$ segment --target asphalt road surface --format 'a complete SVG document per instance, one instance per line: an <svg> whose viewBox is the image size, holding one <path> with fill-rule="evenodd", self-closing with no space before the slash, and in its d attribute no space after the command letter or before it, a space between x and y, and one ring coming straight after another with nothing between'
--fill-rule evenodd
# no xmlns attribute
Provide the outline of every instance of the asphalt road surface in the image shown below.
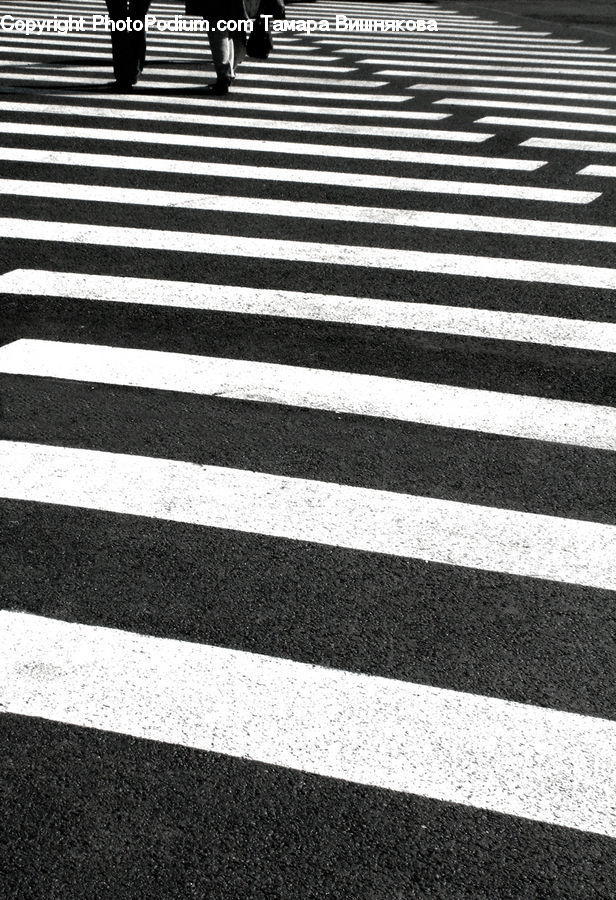
<svg viewBox="0 0 616 900"><path fill-rule="evenodd" d="M438 7L443 10L455 10L465 14L473 14L484 18L496 15L503 24L516 24L522 27L534 26L538 29L546 25L554 30L554 33L564 35L569 31L568 37L584 38L586 40L607 40L613 43L616 39L616 7L611 0L586 0L582 3L577 0L476 0L463 0L459 3L455 3L451 0L442 0Z"/></svg>
<svg viewBox="0 0 616 900"><path fill-rule="evenodd" d="M3 897L30 900L128 898L409 900L413 898L613 898L616 894L616 511L616 265L616 45L604 34L528 19L517 4L389 4L322 1L289 6L288 18L329 20L329 31L280 33L269 62L246 61L228 98L214 99L202 90L212 76L205 34L150 31L147 69L131 94L110 93L109 35L90 22L103 3L11 1L0 10L15 17L86 16L85 31L33 35L1 30L0 157L0 505L3 535L0 670ZM335 31L334 15L437 19L437 33ZM166 19L182 7L155 2L150 13Z"/></svg>

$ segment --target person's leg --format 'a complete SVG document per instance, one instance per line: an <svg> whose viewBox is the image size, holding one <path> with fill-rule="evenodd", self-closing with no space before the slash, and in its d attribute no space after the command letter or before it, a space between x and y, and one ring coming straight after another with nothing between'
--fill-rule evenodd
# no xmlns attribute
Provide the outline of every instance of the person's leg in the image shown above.
<svg viewBox="0 0 616 900"><path fill-rule="evenodd" d="M106 0L109 16L115 22L129 18L133 21L141 22L142 26L140 30L134 28L121 30L112 29L111 34L114 76L118 85L128 87L134 84L137 80L145 62L146 42L145 24L144 19L150 4L150 0Z"/></svg>
<svg viewBox="0 0 616 900"><path fill-rule="evenodd" d="M247 53L246 52L247 37L246 33L242 31L237 31L232 38L232 42L234 49L234 64L235 70L246 57Z"/></svg>
<svg viewBox="0 0 616 900"><path fill-rule="evenodd" d="M128 14L128 0L106 0L109 17L112 21L112 28L110 33L112 49L114 77L118 83L132 83L131 72L132 67L130 45L126 32L116 30L113 26L118 20L125 19Z"/></svg>
<svg viewBox="0 0 616 900"><path fill-rule="evenodd" d="M132 19L141 22L142 26L141 30L134 30L131 32L132 46L131 51L133 60L137 63L137 73L140 74L144 67L146 54L146 41L145 18L149 8L151 0L129 0L129 14Z"/></svg>
<svg viewBox="0 0 616 900"><path fill-rule="evenodd" d="M234 76L234 44L231 35L228 29L218 30L213 27L208 32L208 37L214 65L217 77L216 88L222 93L226 93L231 82Z"/></svg>

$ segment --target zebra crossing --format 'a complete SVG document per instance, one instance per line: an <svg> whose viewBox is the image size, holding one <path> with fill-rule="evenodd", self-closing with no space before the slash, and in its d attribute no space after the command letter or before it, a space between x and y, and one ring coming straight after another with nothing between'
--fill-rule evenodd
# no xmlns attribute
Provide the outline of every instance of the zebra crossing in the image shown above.
<svg viewBox="0 0 616 900"><path fill-rule="evenodd" d="M267 63L245 60L229 98L214 100L202 92L211 76L204 34L150 34L146 69L134 93L111 94L108 35L95 31L31 37L0 31L1 441L0 498L7 547L1 606L0 700L18 896L307 897L448 897L613 896L616 776L613 594L616 590L614 306L613 142L585 137L612 133L615 58L610 48L428 4L318 0L290 5L286 14L329 22L329 31L275 34L276 51ZM435 17L439 32L407 34L335 32L339 14L365 19ZM0 7L15 16L70 15L76 4L18 1ZM173 18L178 5L154 1L151 13ZM100 14L105 4L86 0L78 14ZM51 817L60 845L36 824ZM36 864L23 863L20 840Z"/></svg>

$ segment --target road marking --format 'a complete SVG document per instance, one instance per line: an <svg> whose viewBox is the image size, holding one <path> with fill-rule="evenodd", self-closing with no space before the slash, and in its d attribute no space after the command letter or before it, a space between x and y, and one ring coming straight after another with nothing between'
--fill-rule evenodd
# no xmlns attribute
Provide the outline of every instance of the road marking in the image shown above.
<svg viewBox="0 0 616 900"><path fill-rule="evenodd" d="M498 75L470 74L466 73L425 71L420 63L419 65L415 66L413 71L407 71L403 74L409 78L432 79L453 79L460 81L503 82L507 83L564 86L616 89L616 81L586 81L578 79L561 79L526 77L517 77ZM377 74L383 75L388 71L398 74L397 70L386 70Z"/></svg>
<svg viewBox="0 0 616 900"><path fill-rule="evenodd" d="M46 74L36 71L17 72L8 67L2 69L2 78L4 91L8 87L16 88L20 85L13 85L12 82L31 82L39 97L38 90L49 90L60 89L69 82L73 89L83 86L90 88L100 87L101 92L108 96L106 85L111 83L111 72L108 78L100 77L94 78L72 75L64 75L54 71ZM146 85L140 82L139 87L147 86L150 90L160 90L193 89L197 87L194 82L173 82L151 81Z"/></svg>
<svg viewBox="0 0 616 900"><path fill-rule="evenodd" d="M325 72L342 74L356 72L357 68L353 66L345 66L346 60L341 60L341 65L335 66L322 65L316 61L307 63L307 57L278 55L276 64L258 62L251 59L244 60L242 66L242 76L246 69L260 69L266 66L271 70L283 68L289 71ZM14 53L20 56L53 57L59 56L65 59L80 57L92 58L93 50L78 51L69 46L65 49L56 49L41 45L37 34L36 46L32 46L32 39L28 47L12 47L7 43L0 42L0 50L3 54L2 66L6 69L19 64L18 60L9 59L6 53ZM148 40L148 74L156 74L162 63L172 64L174 59L170 58L169 49L164 50L151 47ZM176 71L182 75L191 74L188 69L161 69L161 73L172 74ZM194 57L194 52L175 48L173 52L174 56L187 56ZM310 60L328 59L335 61L336 57L310 57ZM292 59L302 59L304 63L292 63ZM108 66L91 68L94 70L102 68L107 70ZM204 74L209 74L205 66L202 70ZM108 50L101 46L100 51ZM77 47L86 44L80 42ZM368 82L363 82L364 86L368 86ZM205 61L199 60L202 66ZM189 62L185 58L182 62Z"/></svg>
<svg viewBox="0 0 616 900"><path fill-rule="evenodd" d="M475 106L484 108L509 109L535 111L569 113L580 115L616 116L616 110L602 107L588 107L557 104L536 103L502 100L493 100L471 97L463 98L445 98L433 101L435 105Z"/></svg>
<svg viewBox="0 0 616 900"><path fill-rule="evenodd" d="M5 712L217 753L365 785L417 795L616 838L615 793L616 723L607 720L478 695L313 665L266 655L5 611L1 613L1 700Z"/></svg>
<svg viewBox="0 0 616 900"><path fill-rule="evenodd" d="M518 31L516 26L505 25L479 20L465 22L457 21L448 21L440 20L437 33L441 36L450 34L463 36L488 35L498 38L521 35L526 36L549 36L552 32L540 32ZM330 25L330 29L318 32L312 36L314 40L323 40L322 35L326 38L330 38L333 30L331 26L335 24L335 17L340 11L331 10L331 14L318 16L318 20L327 19ZM408 33L397 38L392 35L392 40L403 40L412 41L415 35ZM374 30L371 34L380 37L384 32ZM356 37L366 40L366 33L358 33ZM369 17L362 13L362 18L369 18ZM396 21L387 16L388 21Z"/></svg>
<svg viewBox="0 0 616 900"><path fill-rule="evenodd" d="M373 74L379 76L414 77L417 67L424 68L429 68L494 72L531 73L541 73L547 75L575 75L607 77L616 77L616 73L602 70L583 70L568 68L541 66L532 66L484 65L457 63L420 61L411 71L409 66L399 63L398 59L385 60L381 58L362 58L358 62L362 64L375 65L382 65L390 62L396 67L378 71Z"/></svg>
<svg viewBox="0 0 616 900"><path fill-rule="evenodd" d="M427 113L419 111L396 108L392 109L351 107L342 107L281 104L268 102L242 101L234 93L231 110L242 109L254 111L293 113L304 115L353 117L362 118L386 118L392 120L411 120L440 117L441 114ZM195 97L183 97L140 94L134 92L129 95L116 94L112 97L106 96L106 101L117 105L152 104L170 106L188 106L191 110L195 110ZM68 106L76 100L84 100L84 93L70 94L62 92L62 100ZM262 121L267 124L268 120L246 119L246 127L250 127L256 121ZM0 111L5 107L0 98ZM412 99L411 95L402 99ZM94 97L98 101L103 97ZM72 114L68 108L66 114ZM121 108L117 112L122 114Z"/></svg>
<svg viewBox="0 0 616 900"><path fill-rule="evenodd" d="M566 285L612 290L616 288L616 269L529 260L390 249L379 247L251 238L241 236L108 226L99 226L65 222L2 218L0 222L0 237L18 239L113 247L136 248L172 252L244 257L251 258L387 269L402 272L427 272L459 276Z"/></svg>
<svg viewBox="0 0 616 900"><path fill-rule="evenodd" d="M307 85L330 85L334 87L352 87L368 89L374 89L386 86L387 82L383 81L352 79L341 79L332 77L318 78L309 77L304 75L296 76L286 74L287 68L286 63L279 66L267 63L267 68L271 74L259 72L249 72L243 68L239 71L237 81L239 87L244 81L273 81L278 82L283 76L285 83ZM160 87L159 83L150 76L162 76L183 77L187 84L198 87L202 84L204 80L212 77L214 73L209 69L205 67L200 71L193 68L162 68L157 65L147 68L139 83L145 86ZM86 76L91 73L99 71L105 73L110 68L106 65L90 66L85 69L75 69L75 82L81 75ZM33 74L29 72L25 74L35 80L42 78L56 77L54 69L48 74ZM11 78L18 76L8 71L7 76ZM281 68L280 74L275 72L275 68ZM51 68L44 66L40 64L39 69ZM173 86L175 82L169 82ZM183 86L177 83L178 87Z"/></svg>
<svg viewBox="0 0 616 900"><path fill-rule="evenodd" d="M371 47L378 48L380 53L398 51L411 52L415 46L424 47L451 48L464 53L468 48L472 53L481 50L502 52L508 50L532 53L544 52L550 55L554 53L573 53L577 56L616 58L614 54L606 54L608 47L599 48L573 44L556 39L543 38L539 39L519 38L512 34L493 36L478 34L465 39L463 44L458 36L434 33L427 37L417 35L406 39L384 34L361 35L346 33L343 40L332 35L316 39L319 45L326 48L336 47L345 49ZM327 52L339 52L329 48Z"/></svg>
<svg viewBox="0 0 616 900"><path fill-rule="evenodd" d="M586 152L602 152L607 153L616 152L616 142L600 142L581 140L573 140L546 138L538 137L540 138L531 138L521 143L520 146L524 146L549 149L567 149Z"/></svg>
<svg viewBox="0 0 616 900"><path fill-rule="evenodd" d="M194 162L190 161L144 157L105 156L101 154L71 153L60 151L28 150L0 147L0 160L20 162L36 162L56 165L89 166L97 168L107 168L189 174L212 177L251 178L267 181L333 185L360 188L449 194L453 196L491 196L533 201L581 204L587 204L601 196L601 192L593 192L493 184L481 182L465 182L384 176L312 170Z"/></svg>
<svg viewBox="0 0 616 900"><path fill-rule="evenodd" d="M299 87L293 89L264 86L250 88L242 85L234 85L234 93L231 100L235 99L235 94L256 94L261 97L270 96L286 96L299 99L340 100L371 103L405 103L408 97L394 94L379 94L351 93L335 91L308 91ZM39 89L54 90L56 82L66 83L70 82L73 88L79 85L94 87L100 86L101 92L108 98L108 94L104 86L110 82L102 78L91 78L57 74L53 72L42 74L30 71L20 73L11 71L4 74L5 88L12 81L37 82L37 98ZM193 82L174 82L148 81L144 79L139 85L139 89L156 90L199 89L201 84ZM200 99L211 101L211 97L205 93L205 85L203 95L195 94L195 103ZM260 80L258 76L247 76L248 80ZM300 78L296 80L301 84L305 84L307 80ZM284 82L288 83L294 79L285 77ZM165 102L165 97L159 95L160 102ZM38 85L41 81L49 84ZM274 80L282 80L279 75ZM204 73L206 79L209 73Z"/></svg>
<svg viewBox="0 0 616 900"><path fill-rule="evenodd" d="M509 117L488 116L477 120L477 123L495 125L510 125L514 127L526 127L555 130L591 131L607 133L616 133L616 125L602 123L582 122L576 122Z"/></svg>
<svg viewBox="0 0 616 900"><path fill-rule="evenodd" d="M361 13L362 18L382 18L391 19L392 7L385 4L371 4L368 8L362 3L346 3L344 8L352 10L353 17ZM492 20L480 19L475 15L465 15L452 11L442 11L438 9L438 22L452 21L457 23L476 24L498 24ZM320 13L325 12L336 14L340 12L340 6L334 3L328 4L316 3L307 8L302 4L300 10L319 20L323 17ZM405 4L403 8L399 10L407 17L435 12L428 9L422 4ZM435 18L431 14L429 18Z"/></svg>
<svg viewBox="0 0 616 900"><path fill-rule="evenodd" d="M310 219L321 221L344 221L392 226L481 232L611 243L616 243L616 228L612 226L586 225L573 222L547 221L376 207L265 199L258 197L194 193L148 189L117 188L104 185L76 184L58 182L0 179L0 197L8 195L57 198L61 200L166 207L177 209L199 210Z"/></svg>
<svg viewBox="0 0 616 900"><path fill-rule="evenodd" d="M22 339L0 348L0 372L4 373L207 395L254 402L279 404L338 413L373 417L614 451L616 447L616 408L401 379L243 360L84 344Z"/></svg>
<svg viewBox="0 0 616 900"><path fill-rule="evenodd" d="M408 41L393 45L376 40L372 43L367 41L351 45L346 42L332 40L320 42L324 45L338 48L336 52L348 54L358 49L366 50L379 56L391 55L394 49L397 57L413 58L417 49L423 51L427 49L445 52L456 51L452 58L465 58L465 54L475 54L480 53L489 54L488 58L493 58L493 54L503 54L508 51L514 55L506 58L513 59L520 55L523 59L530 57L538 60L544 58L554 58L557 62L561 56L567 59L595 60L600 63L604 60L616 60L616 55L593 51L588 48L566 46L558 48L538 46L530 49L509 42L495 43L489 46L479 41L466 41L462 48L459 41L433 38L426 40L413 39L411 46ZM468 56L470 60L477 59L477 56ZM433 55L421 52L422 56ZM434 55L439 59L439 54Z"/></svg>
<svg viewBox="0 0 616 900"><path fill-rule="evenodd" d="M81 38L69 39L54 37L46 39L39 34L36 35L36 45L45 54L48 48L64 48L64 56L93 56L90 51L78 52L77 48L86 48L99 49L108 56L108 34L89 34L89 41ZM168 39L154 37L150 32L147 39L148 56L158 60L159 54L179 56L189 55L194 57L199 54L199 61L204 62L200 52L203 48L202 42L193 40L182 40L175 34L172 46ZM302 62L310 61L329 62L346 62L330 51L327 55L316 55L311 47L297 46L288 48L291 52L277 51L275 59ZM15 52L21 52L23 48L19 45L32 46L32 37L21 37L14 34L2 42L2 49L6 51L16 45Z"/></svg>
<svg viewBox="0 0 616 900"><path fill-rule="evenodd" d="M205 255L233 256L385 269L403 272L429 272L478 278L487 278L548 284L559 284L613 290L616 286L616 269L501 257L471 256L448 253L432 253L416 250L396 250L385 247L364 247L356 245L326 244L303 241L284 241L200 232L171 231L26 219L2 218L0 222L0 237L18 240L30 240L166 251L172 253L199 253Z"/></svg>
<svg viewBox="0 0 616 900"><path fill-rule="evenodd" d="M496 39L517 37L538 38L551 36L552 32L540 32L516 30L516 26L488 25L479 22L465 25L447 23L439 27L437 34L441 36L456 38L463 41L468 37L475 39L479 36ZM365 35L358 35L359 39L366 40ZM412 41L414 36L409 33L408 38ZM348 36L345 32L345 42ZM399 39L392 38L392 42ZM318 40L320 35L315 35Z"/></svg>
<svg viewBox="0 0 616 900"><path fill-rule="evenodd" d="M8 499L119 513L383 554L612 590L616 590L616 527L604 524L296 478L148 457L17 442L1 441L0 495Z"/></svg>
<svg viewBox="0 0 616 900"><path fill-rule="evenodd" d="M148 51L153 50L157 52L166 51L174 54L180 52L200 53L203 49L205 40L207 46L207 36L198 34L192 35L188 32L174 33L172 40L167 36L157 36L156 32L149 31L147 39ZM77 36L56 34L52 36L36 35L37 45L71 48L84 47L99 48L108 53L109 39L108 33L94 32L86 30ZM312 46L299 45L295 43L282 49L281 55L277 52L277 58L295 58L285 54L285 50L297 55L297 59L315 59L329 61L335 60L336 56L316 56ZM10 33L6 32L2 38L7 47L15 44L20 45L27 45L32 43L32 36L24 37L15 32ZM279 39L286 36L278 35ZM74 8L70 11L74 14Z"/></svg>
<svg viewBox="0 0 616 900"><path fill-rule="evenodd" d="M225 212L313 219L320 221L346 221L394 226L469 231L612 243L616 242L616 228L611 226L588 225L571 222L546 221L389 208L276 200L261 198L147 189L113 188L105 185L75 184L60 182L0 179L0 195L48 197L73 201L130 204Z"/></svg>
<svg viewBox="0 0 616 900"><path fill-rule="evenodd" d="M297 156L317 156L354 158L390 161L415 161L416 151L394 150L379 148L330 144L297 143L205 135L197 135L174 132L142 131L131 131L113 127L102 128L3 122L3 133L105 141L197 147L225 150L243 150L260 153L291 154ZM479 143L491 136L486 134L418 128L406 128L404 136L447 142Z"/></svg>
<svg viewBox="0 0 616 900"><path fill-rule="evenodd" d="M566 319L549 316L427 304L289 291L272 290L213 284L37 270L17 269L0 276L0 294L81 299L98 302L130 303L302 319L379 327L465 335L495 340L504 340L566 347L616 354L616 323Z"/></svg>
<svg viewBox="0 0 616 900"><path fill-rule="evenodd" d="M508 95L536 97L545 97L553 99L570 99L581 100L604 101L616 103L616 94L604 94L567 92L547 90L524 89L517 87L510 87L502 86L488 87L472 85L464 85L433 83L418 83L411 86L412 91L420 91L457 92L467 94ZM566 107L558 106L558 110L583 109L575 107ZM593 112L593 110L584 108L584 112ZM456 100L456 104L463 102Z"/></svg>
<svg viewBox="0 0 616 900"><path fill-rule="evenodd" d="M590 48L582 47L582 39L559 39L546 37L538 38L523 36L517 36L513 33L498 35L483 34L479 32L471 37L471 43L488 48L492 46L543 46L575 50L592 49L600 52L609 50L609 47L596 47ZM344 41L331 37L315 37L317 45L331 45L348 48L352 46L368 46L389 47L392 51L399 47L408 47L410 41L381 33L377 36L373 35L369 38L345 32ZM435 40L451 39L459 44L459 38L453 35L448 36L439 30L440 37ZM470 42L465 39L465 47Z"/></svg>
<svg viewBox="0 0 616 900"><path fill-rule="evenodd" d="M527 55L516 55L517 51L513 51L505 55L494 55L494 53L485 53L473 55L466 53L459 54L453 53L424 52L409 48L407 52L398 49L394 58L378 58L377 64L405 65L405 56L412 60L434 59L467 62L476 62L531 63L537 65L549 65L553 66L562 64L578 66L581 74L585 74L584 67L600 66L607 70L616 68L616 62L605 62L606 57L597 57L590 60L584 59L568 54L562 54L566 59L550 58L541 53L529 51L522 51ZM345 55L357 53L356 50L341 48L338 52ZM611 74L606 70L605 75Z"/></svg>
<svg viewBox="0 0 616 900"><path fill-rule="evenodd" d="M590 165L576 173L582 175L588 175L606 177L616 177L616 166L604 165Z"/></svg>
<svg viewBox="0 0 616 900"><path fill-rule="evenodd" d="M174 123L185 123L236 127L248 129L287 130L328 134L345 134L407 138L424 137L426 133L431 135L432 131L403 127L389 127L322 122L318 121L266 119L249 117L156 111L131 108L128 112L131 121L140 120L151 122ZM80 117L102 119L112 119L116 122L124 115L124 111L112 107L59 105L35 103L6 103L0 103L0 112L17 112L70 117ZM451 117L451 113L427 113L417 112L415 118L438 120Z"/></svg>

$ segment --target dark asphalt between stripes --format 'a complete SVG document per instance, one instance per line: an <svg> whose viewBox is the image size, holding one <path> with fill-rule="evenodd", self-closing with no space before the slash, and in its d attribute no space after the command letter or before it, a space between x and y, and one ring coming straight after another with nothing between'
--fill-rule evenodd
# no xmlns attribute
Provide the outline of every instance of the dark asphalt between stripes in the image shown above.
<svg viewBox="0 0 616 900"><path fill-rule="evenodd" d="M0 745L4 759L2 840L7 900L142 900L275 900L520 900L616 896L614 839L245 760L5 713L0 718ZM235 532L30 502L2 501L2 607L54 618L236 649L613 720L616 716L614 593L567 584ZM317 133L320 122L364 123L353 116L249 111L236 101L264 99L238 89L219 102L187 90L161 90L157 104L133 104L141 116L163 110L243 117L245 126L174 124L130 118L130 105L84 87L77 99L62 96L76 87L10 81L10 71L66 74L87 69L104 57L32 57L12 48L2 59L0 148L22 148L593 191L603 194L591 204L578 205L165 173L1 161L2 178L9 178L499 216L613 226L616 179L581 177L578 170L589 164L616 165L616 154L520 147L531 135L616 141L616 135L476 124L486 115L616 123L616 118L432 104L449 93L407 90L431 76L391 77L376 93L413 95L412 102L377 104L392 116L364 124L494 133L484 144ZM616 525L614 454L588 448L246 401L50 379L0 376L0 438L188 461L387 490ZM218 312L0 294L0 345L25 337L282 363L616 406L614 354L482 338ZM271 288L616 322L613 290L343 266L14 239L1 242L0 273L29 268ZM1 196L2 217L503 257L614 268L614 244L37 198ZM113 119L75 117L77 108L118 107L121 129L332 145L331 155L320 157L10 133L11 122L111 129ZM547 26L525 0L460 4L445 0L438 6L568 37L616 49L616 26L604 4L553 3ZM547 160L548 165L529 173L336 157L338 145ZM2 101L66 104L66 116L3 112ZM249 123L254 118L314 121L314 131L256 130ZM371 54L360 49L343 61L358 68L342 78L373 79L381 66L357 63ZM400 121L395 112L408 109L452 113L441 121ZM303 98L299 82L295 99L271 96L271 103L326 104ZM194 108L171 104L177 96L194 96ZM589 101L554 100L561 105L608 105ZM616 82L616 74L582 80ZM329 54L313 37L302 41Z"/></svg>

